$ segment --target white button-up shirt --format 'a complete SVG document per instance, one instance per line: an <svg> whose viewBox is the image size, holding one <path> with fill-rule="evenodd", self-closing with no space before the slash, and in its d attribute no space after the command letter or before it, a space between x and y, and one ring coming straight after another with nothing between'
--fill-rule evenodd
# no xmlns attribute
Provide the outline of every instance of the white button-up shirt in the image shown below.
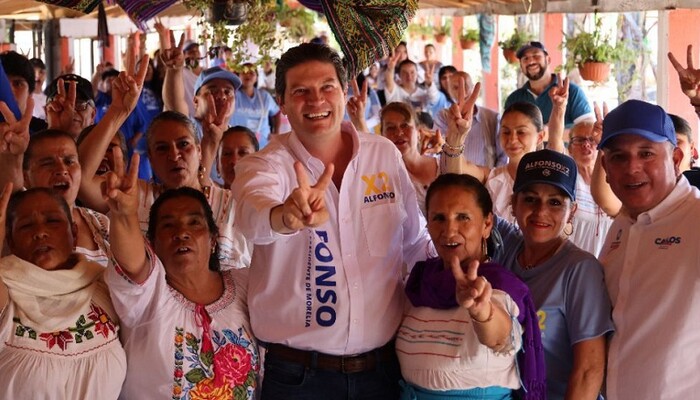
<svg viewBox="0 0 700 400"><path fill-rule="evenodd" d="M608 233L600 258L604 265L606 282L613 306L613 320L617 329L610 343L607 377L607 398L611 400L644 399L696 399L700 393L700 378L698 374L700 355L700 247L697 240L697 230L700 225L700 193L682 177L668 196L654 208L639 215L636 222L623 212L615 220Z"/></svg>
<svg viewBox="0 0 700 400"><path fill-rule="evenodd" d="M270 210L283 202L298 185L292 163L298 160L303 163L312 183L320 177L324 169L322 162L311 156L293 132L276 138L264 150L246 157L236 167L235 197L238 205L236 223L247 238L256 244L251 266L248 296L252 328L257 338L265 342L280 343L291 347L337 355L361 353L381 346L392 339L401 321L405 298L401 276L403 262L410 266L434 253L423 218L418 208L415 193L399 153L391 142L377 135L358 135L350 123L343 123L343 134L351 135L353 143L353 156L343 176L340 191L332 183L327 189L325 201L330 217L328 222L314 229L304 229L292 235L284 235L274 232L270 225Z"/></svg>

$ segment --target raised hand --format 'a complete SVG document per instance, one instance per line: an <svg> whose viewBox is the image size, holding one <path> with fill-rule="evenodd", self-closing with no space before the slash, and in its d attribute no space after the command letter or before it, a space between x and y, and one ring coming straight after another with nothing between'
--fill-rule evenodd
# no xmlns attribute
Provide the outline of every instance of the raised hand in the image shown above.
<svg viewBox="0 0 700 400"><path fill-rule="evenodd" d="M568 102L569 86L569 81L568 77L563 80L559 77L555 86L551 88L549 92L549 96L552 101L554 107L565 109Z"/></svg>
<svg viewBox="0 0 700 400"><path fill-rule="evenodd" d="M30 136L29 131L29 126L32 116L32 112L34 105L34 99L30 96L27 100L24 112L21 119L17 120L14 114L9 108L5 102L0 101L0 112L6 121L0 124L0 137L2 140L0 143L0 153L5 154L9 154L16 157L23 155L27 148Z"/></svg>
<svg viewBox="0 0 700 400"><path fill-rule="evenodd" d="M128 62L126 70L119 73L118 77L113 80L112 85L112 102L110 106L127 113L131 113L137 104L144 84L144 80L148 70L149 62L148 64L149 56L145 55L140 59L137 72L134 68L134 57L127 57Z"/></svg>
<svg viewBox="0 0 700 400"><path fill-rule="evenodd" d="M63 79L59 78L57 84L57 93L51 101L47 103L46 110L47 122L50 129L60 129L70 131L76 111L75 108L77 81L68 81L68 91L66 91Z"/></svg>
<svg viewBox="0 0 700 400"><path fill-rule="evenodd" d="M600 143L602 137L603 127L603 122L605 118L609 112L608 106L606 102L603 102L602 113L600 107L597 102L594 102L594 111L596 120L593 126L592 135L596 142L596 143Z"/></svg>
<svg viewBox="0 0 700 400"><path fill-rule="evenodd" d="M445 141L439 130L431 130L423 128L419 128L419 131L421 148L420 152L422 155L427 154L436 154L440 152Z"/></svg>
<svg viewBox="0 0 700 400"><path fill-rule="evenodd" d="M361 89L359 88L355 79L352 79L350 83L353 91L353 95L347 102L346 108L351 121L357 130L365 132L367 130L365 118L365 114L367 98L367 88L368 84L367 80L364 81Z"/></svg>
<svg viewBox="0 0 700 400"><path fill-rule="evenodd" d="M458 96L458 101L449 108L447 114L448 130L446 136L446 140L447 144L454 147L461 146L466 138L471 127L472 123L474 108L480 92L480 83L477 82L469 96L466 96L466 82L464 76L458 76L459 83Z"/></svg>
<svg viewBox="0 0 700 400"><path fill-rule="evenodd" d="M436 65L437 64L432 62L426 61L425 73L424 82L427 87L431 86L433 82L434 74Z"/></svg>
<svg viewBox="0 0 700 400"><path fill-rule="evenodd" d="M458 304L468 310L472 318L478 321L486 321L491 314L493 305L491 304L492 288L489 282L484 277L477 274L479 263L477 260L470 261L465 274L457 255L449 261L456 283L456 300Z"/></svg>
<svg viewBox="0 0 700 400"><path fill-rule="evenodd" d="M688 96L692 104L696 107L700 107L700 70L694 68L692 50L692 45L688 45L687 50L687 68L684 68L678 61L674 55L670 52L668 54L668 58L678 73L679 79L683 93Z"/></svg>
<svg viewBox="0 0 700 400"><path fill-rule="evenodd" d="M325 194L333 176L334 168L334 164L328 164L316 184L312 186L309 182L308 176L302 164L297 161L294 164L298 185L292 192L283 204L282 221L286 228L294 231L299 230L305 227L316 227L326 222L329 218L329 214L325 204Z"/></svg>
<svg viewBox="0 0 700 400"><path fill-rule="evenodd" d="M71 58L70 56L68 64L64 65L61 71L60 75L73 74L75 69L75 60L72 56Z"/></svg>
<svg viewBox="0 0 700 400"><path fill-rule="evenodd" d="M227 127L231 112L231 108L233 105L233 97L227 97L224 105L221 110L217 110L214 96L209 92L206 97L207 101L207 111L202 120L202 124L203 136L208 137L212 142L216 143L218 149L218 144L222 138L223 134Z"/></svg>
<svg viewBox="0 0 700 400"><path fill-rule="evenodd" d="M183 33L180 38L178 45L175 47L162 48L161 53L161 60L167 68L183 68L185 64L185 59L184 54L182 50L184 45L185 38L185 34Z"/></svg>
<svg viewBox="0 0 700 400"><path fill-rule="evenodd" d="M389 57L387 63L387 70L391 72L392 76L393 76L395 68L399 60L400 56L400 54L396 52L393 52Z"/></svg>
<svg viewBox="0 0 700 400"><path fill-rule="evenodd" d="M130 164L128 174L124 169L124 163L121 149L116 145L113 150L114 154L114 170L107 173L104 180L101 185L103 199L107 202L111 215L115 216L129 217L137 214L138 209L138 181L139 155L135 152L132 157Z"/></svg>

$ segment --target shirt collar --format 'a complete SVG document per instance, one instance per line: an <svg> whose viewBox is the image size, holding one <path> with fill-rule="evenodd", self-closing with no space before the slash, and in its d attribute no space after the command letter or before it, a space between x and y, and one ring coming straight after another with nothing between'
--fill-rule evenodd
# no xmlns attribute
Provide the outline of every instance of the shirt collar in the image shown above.
<svg viewBox="0 0 700 400"><path fill-rule="evenodd" d="M318 171L318 177L324 171L325 167L319 159L311 155L300 140L296 132L292 131L290 135L289 146L294 157L305 165L310 170L315 172ZM341 124L341 134L348 135L352 138L352 145L353 147L351 160L354 160L358 155L360 148L360 141L359 134L352 123L348 121L343 121Z"/></svg>

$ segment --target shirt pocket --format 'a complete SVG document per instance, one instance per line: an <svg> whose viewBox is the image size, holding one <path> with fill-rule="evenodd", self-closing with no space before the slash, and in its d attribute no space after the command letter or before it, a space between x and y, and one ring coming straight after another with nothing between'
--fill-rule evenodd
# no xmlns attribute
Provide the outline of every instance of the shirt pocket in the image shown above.
<svg viewBox="0 0 700 400"><path fill-rule="evenodd" d="M367 248L371 256L376 257L386 257L389 253L389 249L394 246L401 246L402 235L403 229L402 224L403 212L396 203L377 205L367 208L361 210L362 221Z"/></svg>

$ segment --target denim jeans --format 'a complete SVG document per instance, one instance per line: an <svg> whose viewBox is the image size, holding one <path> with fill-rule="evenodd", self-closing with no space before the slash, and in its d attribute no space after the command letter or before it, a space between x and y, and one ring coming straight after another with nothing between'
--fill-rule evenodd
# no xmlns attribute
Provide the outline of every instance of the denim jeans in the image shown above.
<svg viewBox="0 0 700 400"><path fill-rule="evenodd" d="M265 361L261 400L398 400L400 393L399 383L401 377L398 359L394 356L389 362L381 362L372 370L349 374L333 371L310 368L306 368L301 364L275 359L268 355Z"/></svg>

